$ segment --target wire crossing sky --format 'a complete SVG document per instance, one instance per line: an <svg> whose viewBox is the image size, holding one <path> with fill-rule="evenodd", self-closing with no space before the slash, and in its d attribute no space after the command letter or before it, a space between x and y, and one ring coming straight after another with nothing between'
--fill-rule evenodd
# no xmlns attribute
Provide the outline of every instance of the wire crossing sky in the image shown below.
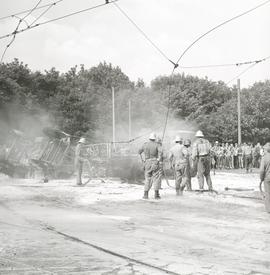
<svg viewBox="0 0 270 275"><path fill-rule="evenodd" d="M248 13L208 35L195 46L190 49L180 62L177 72L196 75L217 81L222 80L226 83L244 69L239 63L254 62L265 56L269 55L269 8L268 1L263 2L258 0L221 1L207 0L203 1L193 0L188 1L180 0L172 0L164 1L158 0L138 1L126 0L118 2L120 7L127 15L168 59L175 62L186 48L202 34L224 21L238 16L244 12ZM36 27L34 31L15 36L17 40L8 51L5 57L5 63L16 57L28 64L31 69L43 70L55 67L61 71L65 71L77 64L85 64L85 67L91 67L103 61L110 62L114 65L119 65L126 74L134 81L138 78L142 78L149 84L152 79L159 75L168 75L173 65L163 59L160 52L155 49L136 28L132 27L125 17L112 5L108 5L102 8L65 18L66 15L90 8L83 0L74 1L68 0L62 1L61 5L55 5L52 10L51 5L56 2L43 0L39 7L28 18L28 24L33 27L40 22L46 22L46 26L42 28ZM16 19L4 17L8 15L24 16L19 11L26 11L38 1L28 0L17 1L11 0L2 5L0 13L0 37L14 31ZM269 62L263 62L244 73L241 82L243 86L251 85L254 81L267 79L269 70ZM103 0L92 0L91 5L95 6L106 4ZM1 39L0 44L0 49L4 49L7 44L6 39ZM57 17L64 20L54 21ZM26 22L22 29L27 29Z"/></svg>

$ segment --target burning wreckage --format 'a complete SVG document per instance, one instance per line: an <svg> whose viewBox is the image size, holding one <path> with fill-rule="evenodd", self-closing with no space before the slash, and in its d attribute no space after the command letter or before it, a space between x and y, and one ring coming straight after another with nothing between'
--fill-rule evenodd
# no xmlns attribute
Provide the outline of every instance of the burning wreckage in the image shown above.
<svg viewBox="0 0 270 275"><path fill-rule="evenodd" d="M0 154L0 172L12 177L21 178L32 178L42 175L45 183L50 179L64 179L73 176L75 170L74 166L75 150L77 139L70 135L60 130L49 128L43 129L44 136L33 139L27 138L23 132L13 129L8 142L2 146ZM124 143L119 143L115 144L111 143L89 144L84 145L84 162L83 177L86 183L95 178L103 179L110 177L117 177L132 182L143 179L143 172L135 150L129 142Z"/></svg>

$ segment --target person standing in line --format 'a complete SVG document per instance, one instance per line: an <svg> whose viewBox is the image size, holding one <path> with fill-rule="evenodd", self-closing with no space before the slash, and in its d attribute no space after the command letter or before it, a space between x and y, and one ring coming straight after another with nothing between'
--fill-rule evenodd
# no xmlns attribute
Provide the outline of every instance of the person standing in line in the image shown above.
<svg viewBox="0 0 270 275"><path fill-rule="evenodd" d="M230 148L229 146L230 150L230 168L233 169L234 169L234 148L233 144L230 144Z"/></svg>
<svg viewBox="0 0 270 275"><path fill-rule="evenodd" d="M215 171L217 169L218 163L218 155L219 147L219 143L217 140L214 145L211 149L212 163L212 167Z"/></svg>
<svg viewBox="0 0 270 275"><path fill-rule="evenodd" d="M188 177L189 155L187 147L186 147L182 144L182 140L178 135L175 139L175 145L170 149L169 158L170 163L171 167L174 171L175 179L175 184L176 194L177 196L182 195L184 189L187 183Z"/></svg>
<svg viewBox="0 0 270 275"><path fill-rule="evenodd" d="M162 141L160 137L157 137L156 140L157 143L160 147L161 152L159 164L159 179L158 177L159 190L163 188L161 186L162 180L162 178L164 174L163 165L164 154L162 148Z"/></svg>
<svg viewBox="0 0 270 275"><path fill-rule="evenodd" d="M245 164L246 172L247 173L252 172L252 146L250 142L243 148L243 155Z"/></svg>
<svg viewBox="0 0 270 275"><path fill-rule="evenodd" d="M162 149L160 145L156 142L156 135L157 134L153 133L149 135L149 141L144 144L139 150L138 152L144 164L145 180L144 190L144 194L143 199L148 199L149 197L149 190L151 189L152 185L154 185L155 195L155 199L160 199L159 188L160 188L159 179L159 162L161 161L162 153ZM142 158L142 154L144 154L144 159Z"/></svg>
<svg viewBox="0 0 270 275"><path fill-rule="evenodd" d="M238 146L238 166L241 170L242 169L244 168L243 161L243 148L241 144L239 145Z"/></svg>
<svg viewBox="0 0 270 275"><path fill-rule="evenodd" d="M221 170L223 167L223 147L221 144L218 149L218 161L217 168Z"/></svg>
<svg viewBox="0 0 270 275"><path fill-rule="evenodd" d="M213 190L212 186L212 182L210 174L211 165L210 148L210 144L208 140L204 138L202 131L197 131L196 135L194 136L198 139L194 142L192 150L192 156L193 160L198 159L198 170L197 174L199 186L202 191L204 188L204 177L205 177L208 187L209 191Z"/></svg>
<svg viewBox="0 0 270 275"><path fill-rule="evenodd" d="M266 143L264 147L265 153L261 161L260 168L260 179L264 184L264 197L265 207L267 212L270 213L270 143L268 143L270 142Z"/></svg>
<svg viewBox="0 0 270 275"><path fill-rule="evenodd" d="M78 143L75 149L75 161L76 179L76 184L78 185L82 185L82 178L81 180L83 169L83 163L84 161L82 157L83 147L86 141L86 139L82 137L78 142Z"/></svg>
<svg viewBox="0 0 270 275"><path fill-rule="evenodd" d="M261 146L259 142L258 142L256 146L254 147L253 160L254 165L252 166L255 168L259 168L260 166L260 162L261 158L260 154Z"/></svg>
<svg viewBox="0 0 270 275"><path fill-rule="evenodd" d="M188 162L186 174L187 178L186 181L187 191L192 191L191 176L192 176L191 173L192 173L191 170L193 164L192 161L192 156L191 145L191 141L190 139L186 139L183 143L187 150L187 158Z"/></svg>
<svg viewBox="0 0 270 275"><path fill-rule="evenodd" d="M238 157L238 145L236 142L233 148L233 155L234 169L238 169L239 168Z"/></svg>

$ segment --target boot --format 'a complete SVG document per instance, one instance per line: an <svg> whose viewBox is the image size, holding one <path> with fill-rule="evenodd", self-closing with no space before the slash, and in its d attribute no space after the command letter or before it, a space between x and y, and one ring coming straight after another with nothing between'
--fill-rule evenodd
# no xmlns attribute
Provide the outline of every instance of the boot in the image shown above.
<svg viewBox="0 0 270 275"><path fill-rule="evenodd" d="M157 199L161 199L160 195L158 190L155 190L155 194L154 198Z"/></svg>
<svg viewBox="0 0 270 275"><path fill-rule="evenodd" d="M148 199L148 191L144 191L144 194L143 199Z"/></svg>
<svg viewBox="0 0 270 275"><path fill-rule="evenodd" d="M182 196L183 195L183 191L179 189L176 189L176 196Z"/></svg>

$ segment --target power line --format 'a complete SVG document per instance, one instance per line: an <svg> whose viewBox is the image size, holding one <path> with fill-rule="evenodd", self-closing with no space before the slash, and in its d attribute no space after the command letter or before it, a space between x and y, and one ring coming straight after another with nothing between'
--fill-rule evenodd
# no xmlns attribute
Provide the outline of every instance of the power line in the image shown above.
<svg viewBox="0 0 270 275"><path fill-rule="evenodd" d="M226 24L243 16L265 5L269 3L270 1L270 0L268 0L248 10L233 17L223 22L212 28L206 32L201 35L190 44L183 52L178 59L176 63L177 65L183 57L190 48L200 40L207 35L220 27Z"/></svg>
<svg viewBox="0 0 270 275"><path fill-rule="evenodd" d="M188 66L179 66L179 68L186 69L192 69L203 68L207 68L224 67L231 67L235 66L239 67L241 66L256 63L254 64L261 62L265 60L265 58L262 59L250 61L241 62L235 63L219 64L202 65Z"/></svg>
<svg viewBox="0 0 270 275"><path fill-rule="evenodd" d="M15 34L19 34L21 33L37 27L50 23L67 18L72 16L75 15L88 11L105 6L106 5L119 1L120 0L110 0L112 1L108 2L94 6L73 12L59 17L42 22L28 27L29 28L26 28L19 30L13 32L2 36L0 36L0 39L3 39L11 36Z"/></svg>
<svg viewBox="0 0 270 275"><path fill-rule="evenodd" d="M39 0L35 6L22 18L22 20L26 19L30 14L31 16L31 14L39 5L42 1L43 0Z"/></svg>
<svg viewBox="0 0 270 275"><path fill-rule="evenodd" d="M251 65L244 70L240 72L237 76L233 78L229 81L225 84L227 85L236 79L237 79L242 75L252 68L258 64L267 60L270 58L270 56L267 57L256 62L251 64Z"/></svg>
<svg viewBox="0 0 270 275"><path fill-rule="evenodd" d="M58 1L53 3L46 8L48 9L44 9L46 10L42 12L30 25L31 26L36 22L44 15L54 6L60 2L64 1L65 0L60 0Z"/></svg>
<svg viewBox="0 0 270 275"><path fill-rule="evenodd" d="M217 25L201 35L192 42L183 52L180 56L175 64L174 68L170 76L169 90L168 93L168 105L166 114L165 123L163 131L163 134L162 141L164 138L167 126L170 109L171 86L171 83L172 77L176 68L179 66L179 63L183 57L188 51L191 48L199 41L204 37L215 30L222 26L247 14L269 3L270 1L270 0L268 0L252 8L233 17ZM256 63L252 63L250 67L247 69L249 69L257 64L258 64L258 62Z"/></svg>
<svg viewBox="0 0 270 275"><path fill-rule="evenodd" d="M24 19L16 15L14 15L13 18L15 18L19 20L19 21L23 21L26 25L28 27L29 26L28 22Z"/></svg>
<svg viewBox="0 0 270 275"><path fill-rule="evenodd" d="M119 11L129 20L132 24L145 38L164 58L175 66L175 63L169 59L169 57L153 42L150 38L135 22L121 7L115 3L114 4Z"/></svg>
<svg viewBox="0 0 270 275"><path fill-rule="evenodd" d="M24 14L32 10L30 9L26 10L23 11L19 12L18 12L14 14L2 17L0 17L0 20L2 20L12 17L10 18L15 17L19 15ZM53 5L58 4L56 3L60 2L64 0L60 0L50 3L37 7L36 8L35 10L37 10Z"/></svg>
<svg viewBox="0 0 270 275"><path fill-rule="evenodd" d="M39 0L35 6L22 18L19 21L13 33L12 32L13 36L11 40L6 46L4 52L2 54L1 58L0 63L2 63L6 53L8 49L12 44L14 41L16 37L17 32L21 23L24 22L26 22L27 26L28 24L26 20L27 17L38 7L42 0ZM31 26L26 27L28 28Z"/></svg>

